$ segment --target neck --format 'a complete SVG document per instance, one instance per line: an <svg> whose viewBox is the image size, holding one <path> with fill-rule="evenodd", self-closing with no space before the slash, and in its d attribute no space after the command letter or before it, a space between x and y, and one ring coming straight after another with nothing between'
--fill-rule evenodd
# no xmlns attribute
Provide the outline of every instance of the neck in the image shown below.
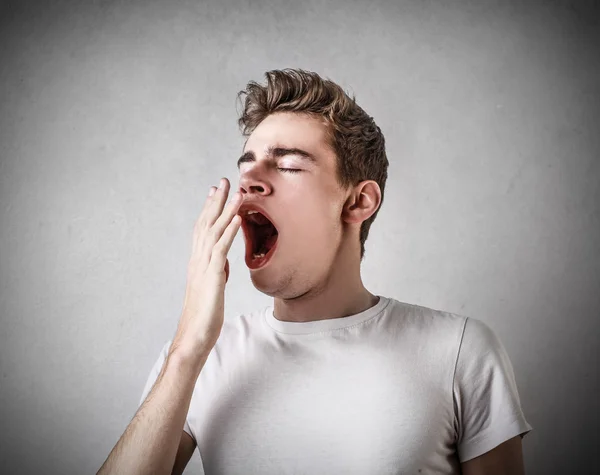
<svg viewBox="0 0 600 475"><path fill-rule="evenodd" d="M370 293L363 285L360 273L360 264L359 253L354 249L339 252L329 272L325 277L325 281L319 286L312 288L301 296L291 299L274 298L274 317L280 321L305 322L345 317L359 313L372 307L379 301L378 297Z"/></svg>

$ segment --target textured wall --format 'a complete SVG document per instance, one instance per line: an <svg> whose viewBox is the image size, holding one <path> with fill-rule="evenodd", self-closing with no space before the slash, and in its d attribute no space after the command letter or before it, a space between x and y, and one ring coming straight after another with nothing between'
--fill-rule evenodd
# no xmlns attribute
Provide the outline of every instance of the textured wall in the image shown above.
<svg viewBox="0 0 600 475"><path fill-rule="evenodd" d="M386 136L390 166L386 200L368 239L362 278L370 291L408 302L479 318L496 329L513 362L525 413L534 430L523 441L528 475L575 473L574 462L583 474L598 469L598 319L600 315L599 66L598 15L589 7L557 2L430 1L386 2L376 0L317 2L72 1L2 2L0 16L0 465L2 473L95 474L133 416L145 381L162 345L174 333L182 303L192 228L209 187L224 175L237 182L236 160L243 144L236 125L235 94L251 79L261 80L268 68L299 67L317 71L341 83L377 121ZM239 235L230 254L232 272L226 292L226 319L272 302L253 288L243 258L243 240ZM197 453L186 473L198 473Z"/></svg>

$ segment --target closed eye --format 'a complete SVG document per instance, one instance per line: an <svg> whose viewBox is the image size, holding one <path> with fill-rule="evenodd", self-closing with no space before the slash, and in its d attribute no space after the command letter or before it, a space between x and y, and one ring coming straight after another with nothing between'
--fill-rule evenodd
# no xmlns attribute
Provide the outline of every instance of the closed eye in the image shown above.
<svg viewBox="0 0 600 475"><path fill-rule="evenodd" d="M298 173L302 171L303 170L297 169L279 168L278 169L278 170L291 173Z"/></svg>

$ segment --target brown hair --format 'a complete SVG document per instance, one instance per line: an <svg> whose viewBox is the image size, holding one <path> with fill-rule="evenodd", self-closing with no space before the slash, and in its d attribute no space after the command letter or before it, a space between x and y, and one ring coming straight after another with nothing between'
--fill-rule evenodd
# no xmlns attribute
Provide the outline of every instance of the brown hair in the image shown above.
<svg viewBox="0 0 600 475"><path fill-rule="evenodd" d="M248 82L245 90L238 92L238 100L245 96L243 108L238 124L244 136L249 136L254 130L269 114L277 112L296 112L324 118L329 127L329 144L337 156L337 180L344 189L366 180L375 180L381 189L381 203L378 209L366 220L361 224L360 237L361 251L360 258L363 259L365 251L364 244L367 238L371 224L375 219L383 201L388 165L383 134L372 118L361 108L357 105L354 97L350 98L339 85L330 80L321 78L317 73L296 69L271 70L265 73L267 84L263 86L253 81Z"/></svg>

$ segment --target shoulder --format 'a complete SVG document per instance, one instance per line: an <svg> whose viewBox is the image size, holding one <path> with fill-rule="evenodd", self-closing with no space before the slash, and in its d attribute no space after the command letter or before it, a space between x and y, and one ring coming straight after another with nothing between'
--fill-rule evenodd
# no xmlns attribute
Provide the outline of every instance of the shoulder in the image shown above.
<svg viewBox="0 0 600 475"><path fill-rule="evenodd" d="M235 357L239 354L247 351L249 346L253 347L256 341L264 332L264 314L266 308L257 310L234 314L226 317L218 339L212 352L222 358L228 355Z"/></svg>
<svg viewBox="0 0 600 475"><path fill-rule="evenodd" d="M466 322L457 358L455 369L455 389L459 397L472 397L473 387L476 381L480 387L478 391L490 390L494 387L507 389L516 392L516 384L512 365L508 354L496 332L481 320L469 317Z"/></svg>
<svg viewBox="0 0 600 475"><path fill-rule="evenodd" d="M234 338L243 338L248 337L251 333L255 333L261 330L261 325L264 319L265 308L241 313L237 313L225 318L221 333L222 340Z"/></svg>
<svg viewBox="0 0 600 475"><path fill-rule="evenodd" d="M505 350L496 332L486 323L478 319L471 317L466 317L460 346L459 365L461 361L466 363L470 361L481 363L486 360L492 361L499 360L501 361L507 358Z"/></svg>
<svg viewBox="0 0 600 475"><path fill-rule="evenodd" d="M445 345L450 345L450 348L457 350L460 344L468 317L459 314L433 308L400 302L394 300L389 311L393 313L395 317L393 320L402 327L402 332L410 334L412 338L420 337L426 339L428 346Z"/></svg>
<svg viewBox="0 0 600 475"><path fill-rule="evenodd" d="M463 339L464 342L485 347L496 346L501 343L497 335L488 324L478 319L471 317L467 317L465 321L465 325Z"/></svg>

